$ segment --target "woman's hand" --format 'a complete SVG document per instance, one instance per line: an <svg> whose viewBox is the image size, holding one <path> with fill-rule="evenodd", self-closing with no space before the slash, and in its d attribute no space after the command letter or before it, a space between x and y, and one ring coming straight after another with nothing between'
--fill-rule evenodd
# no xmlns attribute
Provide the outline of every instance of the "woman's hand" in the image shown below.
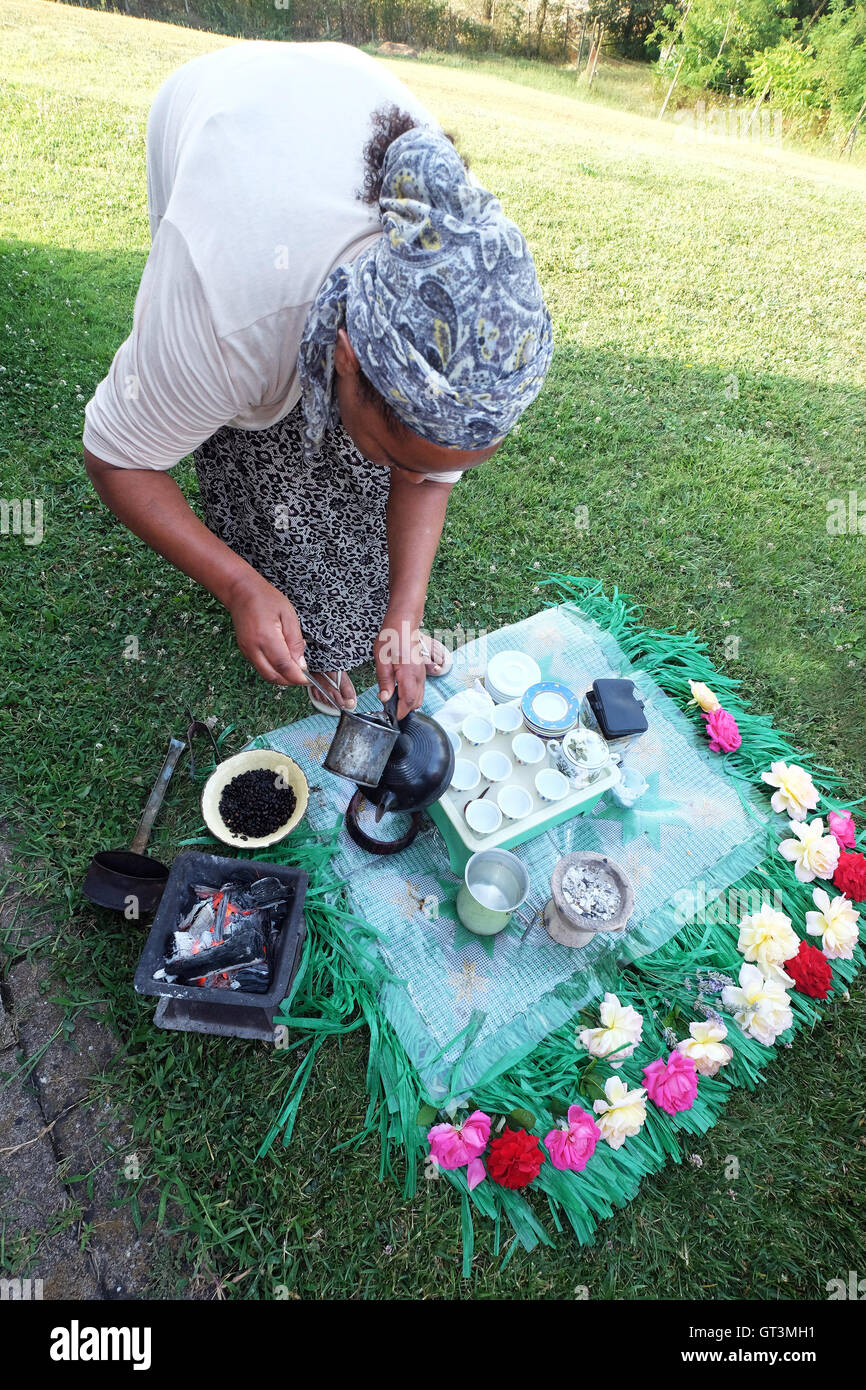
<svg viewBox="0 0 866 1390"><path fill-rule="evenodd" d="M305 645L295 608L283 594L254 571L240 581L226 604L232 617L238 646L242 654L265 679L279 685L307 684L307 665L304 654Z"/></svg>
<svg viewBox="0 0 866 1390"><path fill-rule="evenodd" d="M145 469L116 468L85 450L86 469L101 499L137 535L187 575L209 590L231 612L240 651L266 680L282 685L307 683L304 644L296 612L290 602L206 526L191 509L173 479L167 473Z"/></svg>
<svg viewBox="0 0 866 1390"><path fill-rule="evenodd" d="M383 703L389 699L396 684L399 694L397 716L400 720L409 712L420 707L424 697L426 674L426 662L429 658L420 637L416 616L389 609L374 646L374 655L379 685L379 696Z"/></svg>

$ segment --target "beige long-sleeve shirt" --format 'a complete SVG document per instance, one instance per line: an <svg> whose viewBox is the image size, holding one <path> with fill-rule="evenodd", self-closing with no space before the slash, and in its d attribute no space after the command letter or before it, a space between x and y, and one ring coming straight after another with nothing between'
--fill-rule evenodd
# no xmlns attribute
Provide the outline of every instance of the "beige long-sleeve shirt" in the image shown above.
<svg viewBox="0 0 866 1390"><path fill-rule="evenodd" d="M382 233L377 209L358 198L363 179L363 153L374 109L394 103L425 124L438 125L409 90L376 60L346 45L333 43L244 42L195 59L174 72L155 97L147 127L148 202L152 244L135 303L133 328L86 408L84 445L97 457L120 468L169 469L224 424L247 430L265 429L287 414L301 398L296 359L306 314L324 280L337 265L354 258Z"/></svg>

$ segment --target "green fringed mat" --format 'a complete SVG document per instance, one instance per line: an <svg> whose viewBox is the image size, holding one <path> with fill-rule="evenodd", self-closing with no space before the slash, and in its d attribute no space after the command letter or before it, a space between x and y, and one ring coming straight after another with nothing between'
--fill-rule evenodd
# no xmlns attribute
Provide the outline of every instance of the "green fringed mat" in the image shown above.
<svg viewBox="0 0 866 1390"><path fill-rule="evenodd" d="M802 885L776 849L788 819L774 815L760 774L778 759L806 766L823 796L816 815L840 808L830 770L810 765L766 716L752 713L734 681L715 670L699 637L644 628L636 606L592 580L555 575L548 580L562 603L488 639L487 653L518 644L536 656L546 678L568 679L582 688L601 674L632 676L645 699L651 729L626 755L650 780L650 791L631 816L605 798L592 810L518 849L531 872L535 910L545 902L555 859L572 849L601 848L623 863L636 888L636 911L623 938L573 953L554 946L540 927L517 924L485 943L463 931L452 909L457 886L440 839L432 824L409 851L374 863L342 834L341 810L351 789L320 768L334 723L319 715L254 741L287 752L302 764L312 787L305 828L259 858L299 865L310 873L306 941L299 971L275 1021L289 1030L289 1058L304 1048L261 1154L280 1137L286 1145L319 1049L328 1038L366 1027L370 1038L365 1125L353 1143L379 1132L381 1178L403 1171L403 1192L411 1197L421 1176L444 1178L460 1193L465 1274L472 1264L474 1209L493 1224L495 1252L504 1238L529 1250L569 1226L581 1242L592 1241L598 1221L635 1196L643 1176L680 1157L682 1142L713 1125L732 1086L756 1087L773 1053L725 1017L733 1060L714 1078L700 1077L695 1104L672 1118L649 1102L642 1130L616 1151L601 1141L582 1173L559 1171L548 1161L524 1196L486 1179L469 1193L464 1169L445 1171L426 1165L428 1128L447 1107L465 1101L494 1116L524 1111L523 1122L542 1138L576 1102L589 1111L612 1067L574 1046L578 1028L598 1025L597 1000L608 989L645 1019L641 1044L617 1073L631 1086L643 1085L642 1070L711 1009L721 1011L719 975L736 983L743 959L737 948L738 913L769 899L784 910L802 938L813 885ZM742 746L723 758L708 752L698 710L688 709L689 679L707 682L740 726ZM466 648L448 680L429 688L425 708L431 713L478 673L478 651ZM792 989L794 1030L819 1020L823 1005ZM852 961L833 960L833 990L845 990L864 957L859 946ZM375 707L374 692L358 703Z"/></svg>

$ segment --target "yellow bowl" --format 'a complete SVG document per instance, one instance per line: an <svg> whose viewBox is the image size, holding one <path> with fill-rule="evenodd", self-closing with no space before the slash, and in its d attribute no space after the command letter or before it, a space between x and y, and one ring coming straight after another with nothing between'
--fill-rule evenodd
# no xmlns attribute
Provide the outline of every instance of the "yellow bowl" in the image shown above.
<svg viewBox="0 0 866 1390"><path fill-rule="evenodd" d="M248 750L227 759L219 765L206 782L202 794L201 805L205 822L212 834L226 844L243 849L263 848L281 840L295 828L306 812L308 801L308 784L302 769L287 755L271 750ZM229 830L219 812L219 803L225 786L237 776L248 771L260 769L272 770L276 776L280 774L295 793L296 805L291 817L285 824L266 836L242 838Z"/></svg>

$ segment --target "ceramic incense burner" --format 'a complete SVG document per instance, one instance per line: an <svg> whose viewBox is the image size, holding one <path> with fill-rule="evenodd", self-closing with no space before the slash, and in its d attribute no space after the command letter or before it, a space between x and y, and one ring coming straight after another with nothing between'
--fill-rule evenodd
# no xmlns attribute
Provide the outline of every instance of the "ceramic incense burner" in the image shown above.
<svg viewBox="0 0 866 1390"><path fill-rule="evenodd" d="M623 869L607 856L597 852L585 851L564 855L556 864L551 881L551 897L544 909L543 916L545 928L553 940L567 947L576 948L584 946L593 940L597 933L615 933L625 929L634 907L634 892ZM615 909L607 916L594 915L580 910L575 904L575 894L569 891L568 876L571 869L586 871L615 890L618 900Z"/></svg>

